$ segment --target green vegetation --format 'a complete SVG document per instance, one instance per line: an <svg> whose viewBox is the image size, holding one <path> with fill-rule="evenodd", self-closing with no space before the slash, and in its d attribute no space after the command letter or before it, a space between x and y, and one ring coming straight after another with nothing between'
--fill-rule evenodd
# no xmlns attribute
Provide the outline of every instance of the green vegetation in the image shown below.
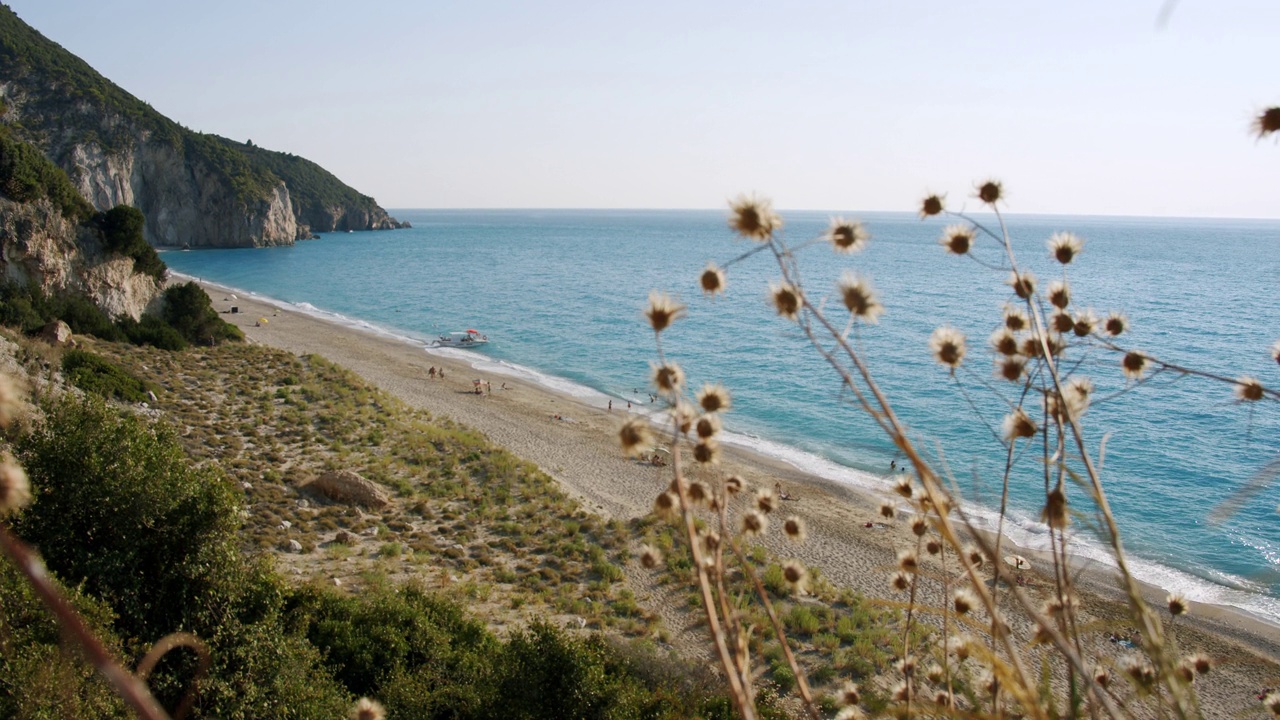
<svg viewBox="0 0 1280 720"><path fill-rule="evenodd" d="M360 209L374 214L380 210L373 198L361 194L312 161L292 154L266 150L247 143L239 149L252 160L286 182L295 206L304 222L318 230L332 230L329 208Z"/></svg>
<svg viewBox="0 0 1280 720"><path fill-rule="evenodd" d="M357 695L378 696L393 717L455 718L732 717L732 707L710 674L635 644L619 644L597 635L574 636L538 622L502 642L456 603L413 584L372 583L357 596L312 584L289 587L262 561L242 554L238 490L213 464L193 462L183 451L173 430L94 399L45 402L45 421L12 438L13 450L30 474L35 500L14 522L14 531L40 549L51 572L66 588L101 637L132 666L156 640L177 629L195 633L209 645L214 663L196 701L194 717L338 718ZM0 658L0 713L8 716L46 708L49 715L97 718L121 716L120 704L86 665L59 650L59 632L10 568L0 568L0 639L6 650ZM191 681L192 658L182 650L164 657L149 681L162 703L171 708ZM765 717L782 717L770 706Z"/></svg>
<svg viewBox="0 0 1280 720"><path fill-rule="evenodd" d="M34 286L11 284L0 285L0 324L20 329L23 333L32 334L52 321L63 320L77 335L90 335L104 340L154 346L166 350L182 350L190 344L208 345L224 341L241 341L244 335L238 328L222 320L213 309L207 294L194 283L168 288L165 293L166 305L163 315L144 315L140 322L127 317L113 320L89 300L81 296L70 294L47 295Z"/></svg>
<svg viewBox="0 0 1280 720"><path fill-rule="evenodd" d="M0 125L0 193L17 202L26 203L48 198L64 217L76 223L85 222L93 213L93 207L82 198L63 170L45 158L38 148L14 138L11 130L6 125ZM8 10L0 9L0 14Z"/></svg>
<svg viewBox="0 0 1280 720"><path fill-rule="evenodd" d="M129 402L141 402L148 399L147 393L150 389L146 383L113 363L95 354L79 350L70 350L63 356L62 367L63 372L69 382L87 392L91 392L106 398Z"/></svg>
<svg viewBox="0 0 1280 720"><path fill-rule="evenodd" d="M123 255L134 259L134 271L152 276L158 280L163 280L167 268L154 249L146 241L143 233L145 218L141 211L129 206L119 205L106 212L96 214L93 219L94 226L101 232L104 246L108 252Z"/></svg>

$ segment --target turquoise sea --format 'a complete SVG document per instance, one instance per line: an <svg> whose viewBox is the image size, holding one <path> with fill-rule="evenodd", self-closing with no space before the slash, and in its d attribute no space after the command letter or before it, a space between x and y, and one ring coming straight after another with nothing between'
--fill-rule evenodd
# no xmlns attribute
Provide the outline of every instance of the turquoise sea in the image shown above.
<svg viewBox="0 0 1280 720"><path fill-rule="evenodd" d="M656 356L653 335L640 315L650 289L669 290L689 305L688 317L663 335L664 350L687 371L691 387L718 380L731 389L736 407L725 420L732 440L834 479L887 492L893 446L839 393L839 382L792 325L777 318L766 301L766 284L779 273L763 254L730 268L727 296L708 300L698 291L697 276L709 260L723 263L751 247L733 238L720 211L400 210L392 214L415 225L412 229L372 233L333 233L286 248L164 252L171 269L326 317L421 343L441 333L475 327L493 341L472 359L485 374L504 373L572 393L590 402L648 404L648 365ZM1141 578L1194 600L1233 605L1280 624L1280 486L1263 483L1235 515L1214 524L1209 513L1280 458L1280 403L1236 403L1229 385L1169 374L1127 391L1115 354L1074 352L1074 371L1094 379L1099 399L1086 416L1086 431L1095 450L1105 436L1104 483ZM1280 385L1280 370L1268 350L1280 336L1280 221L1014 216L1009 222L1019 259L1045 282L1061 274L1044 247L1051 233L1068 229L1085 239L1085 250L1070 270L1075 306L1126 312L1133 326L1126 345L1180 364L1228 376L1253 375L1272 388ZM854 256L836 256L823 244L798 255L810 295L828 290L847 267L871 277L887 310L878 325L862 329L855 338L879 381L924 448L943 462L963 492L986 508L998 501L1001 453L990 429L1004 413L986 344L1009 294L1002 273L945 254L936 241L943 224L902 213L858 214L873 235L869 248ZM1014 479L1012 539L1026 547L1043 547L1047 538L1035 519L1044 484L1033 457L1027 456ZM943 322L965 331L970 347L960 386L929 358L928 335ZM793 246L821 235L829 213L789 212L784 236ZM1084 517L1075 524L1078 556L1101 557ZM978 256L999 262L991 245Z"/></svg>

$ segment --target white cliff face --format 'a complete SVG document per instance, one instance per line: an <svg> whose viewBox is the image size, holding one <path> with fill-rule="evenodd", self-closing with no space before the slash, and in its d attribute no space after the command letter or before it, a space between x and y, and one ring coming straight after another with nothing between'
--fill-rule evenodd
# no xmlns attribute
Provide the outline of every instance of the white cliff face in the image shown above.
<svg viewBox="0 0 1280 720"><path fill-rule="evenodd" d="M79 233L86 232L65 218L46 200L21 205L0 197L0 277L3 281L22 284L33 283L46 293L69 292L85 295L112 317L126 315L136 320L156 301L162 289L159 282L152 277L133 272L133 259L104 253L94 238Z"/></svg>
<svg viewBox="0 0 1280 720"><path fill-rule="evenodd" d="M140 132L127 146L107 153L96 141L79 142L68 149L63 165L80 192L100 211L122 204L138 207L146 216L145 239L155 247L254 247L292 244L301 232L287 187L282 181L264 198L246 202L238 197L226 177L212 170L204 161L187 159L181 149Z"/></svg>

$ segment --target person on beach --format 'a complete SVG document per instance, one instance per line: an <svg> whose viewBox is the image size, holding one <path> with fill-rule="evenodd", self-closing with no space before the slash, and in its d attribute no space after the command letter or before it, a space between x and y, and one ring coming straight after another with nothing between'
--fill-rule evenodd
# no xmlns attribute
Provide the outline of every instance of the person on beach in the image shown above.
<svg viewBox="0 0 1280 720"><path fill-rule="evenodd" d="M892 459L890 464L890 468L891 472L895 471L896 469L896 459Z"/></svg>
<svg viewBox="0 0 1280 720"><path fill-rule="evenodd" d="M434 380L437 374L437 370L435 366L431 366L429 370L429 378Z"/></svg>
<svg viewBox="0 0 1280 720"><path fill-rule="evenodd" d="M612 400L609 400L608 403L608 411L611 412L612 410Z"/></svg>

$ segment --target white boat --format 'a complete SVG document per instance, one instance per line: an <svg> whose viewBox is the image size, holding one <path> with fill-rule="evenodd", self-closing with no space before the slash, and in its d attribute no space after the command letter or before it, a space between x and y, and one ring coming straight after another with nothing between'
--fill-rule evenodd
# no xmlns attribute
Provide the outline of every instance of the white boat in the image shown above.
<svg viewBox="0 0 1280 720"><path fill-rule="evenodd" d="M467 330L440 335L437 339L431 342L430 347L446 347L469 348L489 343L487 336L480 333L472 328Z"/></svg>

